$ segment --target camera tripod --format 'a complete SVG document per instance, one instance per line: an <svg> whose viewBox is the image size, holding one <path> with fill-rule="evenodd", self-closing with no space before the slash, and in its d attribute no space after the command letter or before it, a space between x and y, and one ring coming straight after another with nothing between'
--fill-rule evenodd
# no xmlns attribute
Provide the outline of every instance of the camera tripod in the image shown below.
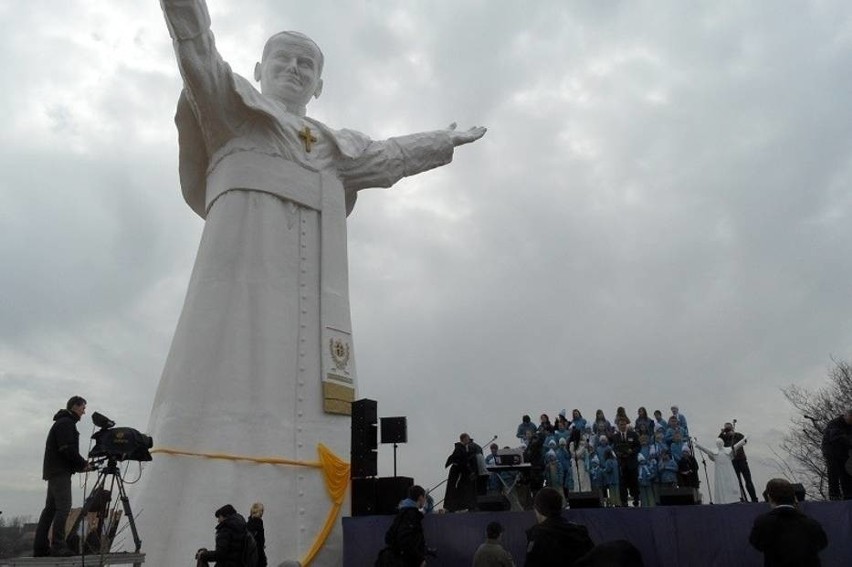
<svg viewBox="0 0 852 567"><path fill-rule="evenodd" d="M96 512L99 508L106 509L108 502L103 502L102 495L107 491L111 495L117 486L119 497L122 503L124 513L128 520L135 546L135 552L139 553L141 546L141 540L138 533L128 497L124 487L124 482L120 470L114 457L110 456L100 461L100 468L96 462L94 466L98 471L98 475L94 485L86 498L80 513L66 536L66 542L77 533L80 524L94 508ZM109 491L105 490L107 477L111 477ZM103 517L99 517L98 524L99 533L102 527ZM102 504L97 508L95 504Z"/></svg>

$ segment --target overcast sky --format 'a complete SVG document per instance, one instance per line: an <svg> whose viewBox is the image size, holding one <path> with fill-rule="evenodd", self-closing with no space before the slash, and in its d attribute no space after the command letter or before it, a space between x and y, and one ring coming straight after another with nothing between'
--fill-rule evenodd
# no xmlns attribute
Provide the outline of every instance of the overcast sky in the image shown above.
<svg viewBox="0 0 852 567"><path fill-rule="evenodd" d="M399 448L399 471L429 488L445 477L444 462L460 432L510 445L521 415L578 408L589 417L600 407L611 418L617 406L665 409L677 402L697 436L709 439L731 418L751 438L747 449L759 487L775 472L768 463L791 414L779 388L820 385L833 357L852 359L852 264L849 260L852 231L852 4L846 1L762 2L366 1L208 0L219 49L235 71L249 77L267 36L284 28L312 36L325 52L324 93L307 111L332 127L357 129L377 138L458 124L488 126L486 138L457 150L453 165L399 183L394 189L364 191L349 222L351 299L361 396L378 400L379 416L408 416L409 443ZM44 439L54 413L75 393L122 425L144 430L190 274L203 223L183 202L178 183L176 133L172 118L181 85L166 27L156 0L0 0L0 118L0 393L0 508L6 516L39 514L45 493L40 476ZM390 474L393 453L382 447L379 472ZM92 432L88 417L79 427L84 441Z"/></svg>

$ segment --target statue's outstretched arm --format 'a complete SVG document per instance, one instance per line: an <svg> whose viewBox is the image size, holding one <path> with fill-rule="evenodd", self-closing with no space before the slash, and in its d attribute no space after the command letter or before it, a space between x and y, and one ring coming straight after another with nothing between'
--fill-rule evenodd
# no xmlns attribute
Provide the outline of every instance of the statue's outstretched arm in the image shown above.
<svg viewBox="0 0 852 567"><path fill-rule="evenodd" d="M487 128L479 126L475 126L467 130L461 131L457 130L457 125L454 121L447 129L454 146L457 146L471 143L483 137L487 130Z"/></svg>

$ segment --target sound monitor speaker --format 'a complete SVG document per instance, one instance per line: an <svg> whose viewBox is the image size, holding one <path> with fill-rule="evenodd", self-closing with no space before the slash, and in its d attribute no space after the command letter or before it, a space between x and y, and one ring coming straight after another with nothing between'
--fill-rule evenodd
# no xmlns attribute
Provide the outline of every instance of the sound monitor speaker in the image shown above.
<svg viewBox="0 0 852 567"><path fill-rule="evenodd" d="M353 449L351 457L351 461L350 478L355 479L365 477L375 477L378 475L377 464L377 450L356 451Z"/></svg>
<svg viewBox="0 0 852 567"><path fill-rule="evenodd" d="M377 479L373 478L353 478L351 487L352 491L351 498L351 513L353 517L375 515L377 508Z"/></svg>
<svg viewBox="0 0 852 567"><path fill-rule="evenodd" d="M491 495L482 495L477 497L477 511L507 511L511 509L511 505L508 499L503 494L495 494Z"/></svg>
<svg viewBox="0 0 852 567"><path fill-rule="evenodd" d="M660 487L660 505L666 506L671 505L691 505L696 504L699 500L697 496L696 489L686 487L682 488Z"/></svg>
<svg viewBox="0 0 852 567"><path fill-rule="evenodd" d="M362 399L352 403L351 435L351 478L377 476L377 404L376 400Z"/></svg>
<svg viewBox="0 0 852 567"><path fill-rule="evenodd" d="M570 509L587 508L598 508L602 507L601 494L597 491L585 491L583 492L577 492L569 493L567 498L568 504Z"/></svg>
<svg viewBox="0 0 852 567"><path fill-rule="evenodd" d="M381 417L381 444L407 443L407 417Z"/></svg>
<svg viewBox="0 0 852 567"><path fill-rule="evenodd" d="M796 501L801 502L805 501L806 495L805 489L802 483L794 483L792 485L795 495Z"/></svg>
<svg viewBox="0 0 852 567"><path fill-rule="evenodd" d="M408 490L414 483L413 478L407 477L383 477L377 479L376 513L382 515L392 515L397 513L399 504L403 499L407 498Z"/></svg>

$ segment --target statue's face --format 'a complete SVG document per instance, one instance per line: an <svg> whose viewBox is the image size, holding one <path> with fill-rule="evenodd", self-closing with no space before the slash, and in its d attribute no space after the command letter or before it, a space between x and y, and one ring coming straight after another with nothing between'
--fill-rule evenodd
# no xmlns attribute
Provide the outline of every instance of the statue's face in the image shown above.
<svg viewBox="0 0 852 567"><path fill-rule="evenodd" d="M279 35L272 39L268 50L259 66L259 78L262 92L266 95L279 99L287 105L304 106L314 97L319 96L322 85L321 74L322 56L312 42L288 35Z"/></svg>

